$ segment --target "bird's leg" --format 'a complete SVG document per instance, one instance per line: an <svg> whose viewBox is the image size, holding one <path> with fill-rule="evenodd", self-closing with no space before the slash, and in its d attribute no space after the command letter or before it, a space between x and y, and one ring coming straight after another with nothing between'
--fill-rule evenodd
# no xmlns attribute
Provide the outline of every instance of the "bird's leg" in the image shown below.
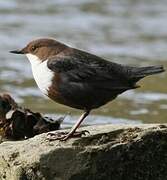
<svg viewBox="0 0 167 180"><path fill-rule="evenodd" d="M70 138L71 137L82 137L80 136L86 133L86 132L90 133L89 132L85 130L86 131L76 132L76 130L87 116L89 115L90 111L85 111L78 120L72 128L69 133L62 132L52 133L48 133L49 136L50 134L50 138L47 139L52 140L60 140L64 141Z"/></svg>

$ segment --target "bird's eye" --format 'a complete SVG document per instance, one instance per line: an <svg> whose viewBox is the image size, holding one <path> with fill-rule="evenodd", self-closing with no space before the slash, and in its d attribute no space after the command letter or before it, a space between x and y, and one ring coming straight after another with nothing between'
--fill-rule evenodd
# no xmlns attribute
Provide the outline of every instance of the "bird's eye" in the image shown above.
<svg viewBox="0 0 167 180"><path fill-rule="evenodd" d="M35 45L34 47L33 45L31 48L32 51L35 51L36 49Z"/></svg>

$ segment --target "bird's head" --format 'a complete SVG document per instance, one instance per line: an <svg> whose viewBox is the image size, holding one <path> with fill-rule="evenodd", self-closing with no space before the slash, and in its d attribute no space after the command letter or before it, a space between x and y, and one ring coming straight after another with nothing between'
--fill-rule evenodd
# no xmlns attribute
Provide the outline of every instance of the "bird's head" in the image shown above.
<svg viewBox="0 0 167 180"><path fill-rule="evenodd" d="M48 57L54 56L55 55L62 51L62 50L67 46L53 39L49 39L45 38L46 39L40 39L34 40L29 43L23 48L19 50L14 50L9 52L11 53L18 54L25 54L31 63L31 64L35 62L33 61L40 62L40 61L42 62L48 59Z"/></svg>

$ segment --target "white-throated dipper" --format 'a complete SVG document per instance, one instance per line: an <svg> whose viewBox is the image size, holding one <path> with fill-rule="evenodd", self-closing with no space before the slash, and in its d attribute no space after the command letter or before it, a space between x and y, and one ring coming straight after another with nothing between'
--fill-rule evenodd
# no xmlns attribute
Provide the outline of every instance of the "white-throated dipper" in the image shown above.
<svg viewBox="0 0 167 180"><path fill-rule="evenodd" d="M66 140L70 137L75 136L76 130L89 113L93 109L97 108L116 98L120 94L130 89L134 89L139 87L136 82L145 77L150 75L163 72L164 70L163 66L159 65L157 66L139 67L135 67L127 66L111 62L106 60L102 58L84 51L70 47L53 39L39 39L32 41L24 48L20 50L11 51L11 53L20 54L25 54L30 61L34 78L40 90L47 96L56 102L75 108L84 110L84 112L68 134L62 134L54 139Z"/></svg>

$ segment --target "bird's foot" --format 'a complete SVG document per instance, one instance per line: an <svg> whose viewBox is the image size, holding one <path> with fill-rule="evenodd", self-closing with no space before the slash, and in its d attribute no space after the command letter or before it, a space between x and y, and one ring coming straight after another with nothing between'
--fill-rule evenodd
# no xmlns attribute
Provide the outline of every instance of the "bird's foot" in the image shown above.
<svg viewBox="0 0 167 180"><path fill-rule="evenodd" d="M82 137L83 134L85 136L87 133L90 134L89 131L85 130L81 131L72 133L64 132L57 132L53 133L51 132L47 134L48 138L47 136L47 140L52 141L58 140L63 141L65 141L70 138L75 138Z"/></svg>

